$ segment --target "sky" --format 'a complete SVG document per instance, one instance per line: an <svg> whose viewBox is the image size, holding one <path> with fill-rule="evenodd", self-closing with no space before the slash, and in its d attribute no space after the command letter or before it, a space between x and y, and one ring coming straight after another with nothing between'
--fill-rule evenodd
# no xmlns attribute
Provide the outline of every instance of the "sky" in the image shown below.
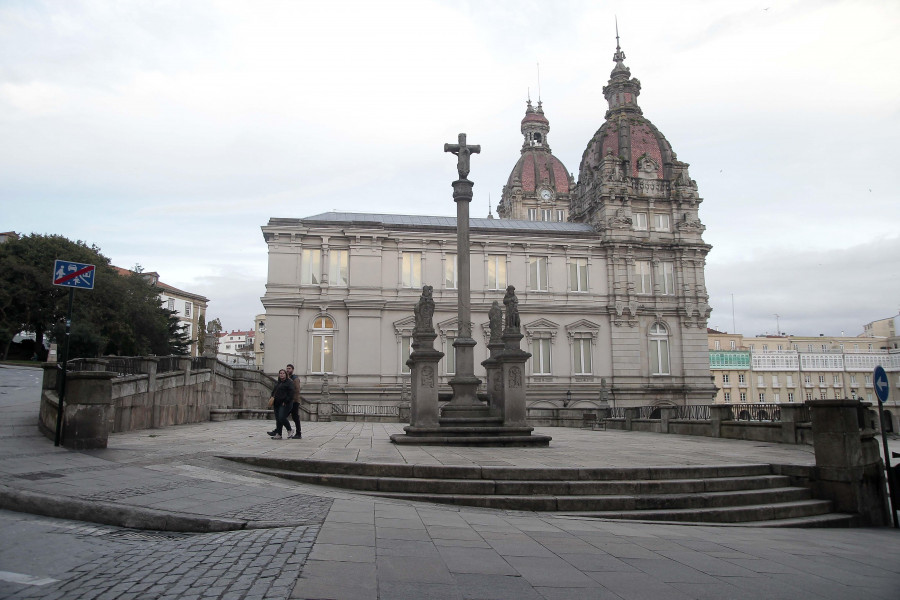
<svg viewBox="0 0 900 600"><path fill-rule="evenodd" d="M866 323L900 313L900 201L887 180L900 174L895 159L900 138L900 85L895 58L900 54L900 2L875 0L589 1L584 0L234 1L0 1L0 231L57 234L95 244L118 266L156 271L165 283L209 297L208 319L219 317L227 330L251 328L265 292L267 249L260 229L271 217L298 218L330 210L455 216L450 184L455 177L455 158L442 151L462 131L483 151L472 159L473 216L487 216L518 158L526 98L541 99L551 127L547 142L573 174L607 107L602 90L614 65L616 18L627 65L642 84L639 105L669 141L698 184L705 241L711 245L706 272L714 329L751 335L782 332L798 335L858 335Z"/></svg>

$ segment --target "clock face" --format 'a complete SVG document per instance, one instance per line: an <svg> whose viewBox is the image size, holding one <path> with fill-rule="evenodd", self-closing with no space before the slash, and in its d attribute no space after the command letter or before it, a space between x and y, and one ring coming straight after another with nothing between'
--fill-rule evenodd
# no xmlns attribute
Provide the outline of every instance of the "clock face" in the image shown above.
<svg viewBox="0 0 900 600"><path fill-rule="evenodd" d="M550 200L552 196L552 194L549 190L545 189L541 191L540 195L543 200Z"/></svg>

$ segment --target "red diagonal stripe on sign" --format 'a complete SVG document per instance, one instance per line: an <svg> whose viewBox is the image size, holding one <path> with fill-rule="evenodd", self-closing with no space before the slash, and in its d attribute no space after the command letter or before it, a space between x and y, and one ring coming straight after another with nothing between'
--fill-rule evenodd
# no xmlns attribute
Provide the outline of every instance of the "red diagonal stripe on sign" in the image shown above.
<svg viewBox="0 0 900 600"><path fill-rule="evenodd" d="M94 265L90 265L86 267L74 272L67 275L59 279L53 283L58 284L64 283L94 269Z"/></svg>

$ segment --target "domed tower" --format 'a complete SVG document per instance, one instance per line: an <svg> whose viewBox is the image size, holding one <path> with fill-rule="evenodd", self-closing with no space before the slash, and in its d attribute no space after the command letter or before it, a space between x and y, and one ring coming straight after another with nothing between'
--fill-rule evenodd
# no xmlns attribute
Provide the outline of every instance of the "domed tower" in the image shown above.
<svg viewBox="0 0 900 600"><path fill-rule="evenodd" d="M536 109L528 99L526 113L522 120L520 129L524 137L521 155L503 188L497 211L500 218L547 221L568 221L571 193L575 186L574 179L559 159L553 156L547 140L550 127L539 100Z"/></svg>
<svg viewBox="0 0 900 600"><path fill-rule="evenodd" d="M699 198L696 184L689 176L687 163L678 161L675 153L663 134L644 116L637 102L641 87L640 80L631 77L630 69L623 64L626 55L620 48L617 34L617 47L613 58L615 66L603 91L609 107L605 115L605 121L589 142L582 158L570 216L571 221L592 223L605 239L614 240L641 239L665 242L682 241L702 243L701 234L704 228L698 217Z"/></svg>

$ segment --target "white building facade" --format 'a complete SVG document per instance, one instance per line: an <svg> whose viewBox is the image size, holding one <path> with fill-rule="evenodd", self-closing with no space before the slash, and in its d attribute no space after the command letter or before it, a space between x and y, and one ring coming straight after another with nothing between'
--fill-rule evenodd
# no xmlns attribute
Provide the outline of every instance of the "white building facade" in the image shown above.
<svg viewBox="0 0 900 600"><path fill-rule="evenodd" d="M577 185L550 152L546 137L550 126L539 103L537 112L529 105L521 127L526 141L502 197L500 213L512 218L470 220L473 335L476 339L476 375L485 377L479 363L487 357L488 311L493 301L501 301L508 285L516 286L525 348L533 355L528 364L527 394L529 405L596 405L602 384L617 406L708 404L717 393L710 376L706 325L710 310L703 271L709 247L702 241L697 188L663 136L643 115L636 101L641 85L623 64L624 54L617 49L616 66L604 91L610 108L584 153ZM425 284L434 287L436 347L446 354L439 368L443 388L455 371L452 344L458 332L456 218L331 212L299 219L273 218L262 230L269 249L268 279L264 298L266 333L265 372L273 373L289 362L313 389L327 372L332 397L358 402L399 402L414 323L413 308Z"/></svg>

